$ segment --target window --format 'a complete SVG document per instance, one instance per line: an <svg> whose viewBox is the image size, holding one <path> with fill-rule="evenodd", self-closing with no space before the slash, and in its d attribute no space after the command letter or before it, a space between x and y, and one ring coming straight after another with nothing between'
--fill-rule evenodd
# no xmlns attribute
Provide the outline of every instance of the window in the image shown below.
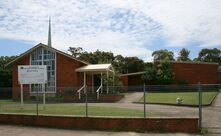
<svg viewBox="0 0 221 136"><path fill-rule="evenodd" d="M47 65L48 83L47 81L46 88L46 92L53 92L55 93L56 86L55 85L56 72L55 71L55 52L50 51L44 48L40 48L33 52L30 56L30 64L33 65ZM40 84L34 84L30 85L30 92L33 93L37 92L37 91L41 92L42 90L42 85Z"/></svg>

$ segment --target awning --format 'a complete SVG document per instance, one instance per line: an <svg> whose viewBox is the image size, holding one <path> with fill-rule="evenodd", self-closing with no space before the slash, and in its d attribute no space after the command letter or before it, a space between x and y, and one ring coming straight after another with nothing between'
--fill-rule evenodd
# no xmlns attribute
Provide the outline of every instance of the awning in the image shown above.
<svg viewBox="0 0 221 136"><path fill-rule="evenodd" d="M104 73L108 71L113 72L113 68L111 64L89 64L91 65L84 66L79 68L74 71L78 72L82 72L93 73L99 73L97 74L101 73Z"/></svg>

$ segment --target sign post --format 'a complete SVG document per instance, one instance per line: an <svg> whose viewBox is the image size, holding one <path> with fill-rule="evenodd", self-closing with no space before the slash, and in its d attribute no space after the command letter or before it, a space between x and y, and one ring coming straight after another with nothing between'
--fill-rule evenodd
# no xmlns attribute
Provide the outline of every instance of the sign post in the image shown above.
<svg viewBox="0 0 221 136"><path fill-rule="evenodd" d="M21 102L21 106L23 109L23 84L21 84L20 87L21 88L20 91Z"/></svg>
<svg viewBox="0 0 221 136"><path fill-rule="evenodd" d="M21 88L21 105L23 108L23 84L42 84L42 86L43 92L42 90L43 96L43 104L45 104L45 83L47 83L47 66L45 65L21 65L19 66L18 67L18 80L20 84Z"/></svg>

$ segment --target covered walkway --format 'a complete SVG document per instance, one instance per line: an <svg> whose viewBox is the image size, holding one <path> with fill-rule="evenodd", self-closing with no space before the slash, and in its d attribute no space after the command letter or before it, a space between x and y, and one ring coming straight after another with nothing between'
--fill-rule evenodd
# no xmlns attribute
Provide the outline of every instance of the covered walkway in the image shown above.
<svg viewBox="0 0 221 136"><path fill-rule="evenodd" d="M92 64L90 65L86 65L88 66L81 67L75 70L77 72L82 72L84 75L83 86L77 91L79 94L79 99L81 99L81 92L83 89L85 94L87 90L86 88L87 86L87 78L86 80L87 75L91 76L92 78L91 85L92 83L92 93L95 93L94 78L95 75L100 75L100 85L98 89L96 91L97 95L97 99L99 99L99 94L101 93L105 93L103 92L104 78L106 82L106 92L107 94L110 93L110 88L109 90L110 82L110 76L111 74L113 79L112 84L113 88L114 86L114 77L115 73L113 68L111 64Z"/></svg>

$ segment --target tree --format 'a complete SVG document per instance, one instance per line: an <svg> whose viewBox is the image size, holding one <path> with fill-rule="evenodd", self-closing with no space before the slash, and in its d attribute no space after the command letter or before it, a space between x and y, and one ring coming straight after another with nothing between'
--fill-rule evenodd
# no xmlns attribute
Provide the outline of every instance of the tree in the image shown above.
<svg viewBox="0 0 221 136"><path fill-rule="evenodd" d="M142 60L137 57L125 57L124 60L123 69L123 73L128 73L139 72L144 70L144 64L143 60Z"/></svg>
<svg viewBox="0 0 221 136"><path fill-rule="evenodd" d="M5 56L1 56L0 59L0 87L12 87L12 69L10 68L5 67L5 65L11 61L11 60L15 58L15 56L9 56L11 57Z"/></svg>
<svg viewBox="0 0 221 136"><path fill-rule="evenodd" d="M190 61L191 59L189 57L190 51L184 48L179 52L179 55L177 59L179 61Z"/></svg>
<svg viewBox="0 0 221 136"><path fill-rule="evenodd" d="M153 64L152 63L150 64L145 66L145 74L142 75L141 78L144 82L150 82L148 83L154 82L156 78L155 79L156 75L156 70Z"/></svg>
<svg viewBox="0 0 221 136"><path fill-rule="evenodd" d="M114 61L113 59L112 64L116 71L120 72L121 73L125 73L122 71L127 71L124 69L125 65L125 60L123 56L121 55L117 55L114 57Z"/></svg>
<svg viewBox="0 0 221 136"><path fill-rule="evenodd" d="M81 54L83 50L81 47L69 47L68 51L70 52L73 57L78 58Z"/></svg>
<svg viewBox="0 0 221 136"><path fill-rule="evenodd" d="M161 61L157 66L156 78L156 82L159 84L171 84L173 82L174 78L174 73L173 73L171 68L170 66L170 62L167 60L163 60L165 61Z"/></svg>
<svg viewBox="0 0 221 136"><path fill-rule="evenodd" d="M154 61L158 61L165 60L174 61L175 60L174 57L174 53L171 51L169 51L165 49L163 50L158 50L153 52L152 54Z"/></svg>
<svg viewBox="0 0 221 136"><path fill-rule="evenodd" d="M111 52L106 52L98 50L94 51L96 52L91 52L83 51L81 47L76 47L78 48L73 47L69 47L69 50L68 50L72 55L73 56L85 61L86 61L92 64L97 64L112 63L114 67L118 72L123 73L129 73L143 71L144 69L144 64L143 60L142 60L137 57L123 57L122 55L118 55L114 56L115 55Z"/></svg>
<svg viewBox="0 0 221 136"><path fill-rule="evenodd" d="M214 49L203 49L199 52L198 59L199 61L206 62L215 62L221 64L221 50L220 50L216 48L212 48Z"/></svg>

